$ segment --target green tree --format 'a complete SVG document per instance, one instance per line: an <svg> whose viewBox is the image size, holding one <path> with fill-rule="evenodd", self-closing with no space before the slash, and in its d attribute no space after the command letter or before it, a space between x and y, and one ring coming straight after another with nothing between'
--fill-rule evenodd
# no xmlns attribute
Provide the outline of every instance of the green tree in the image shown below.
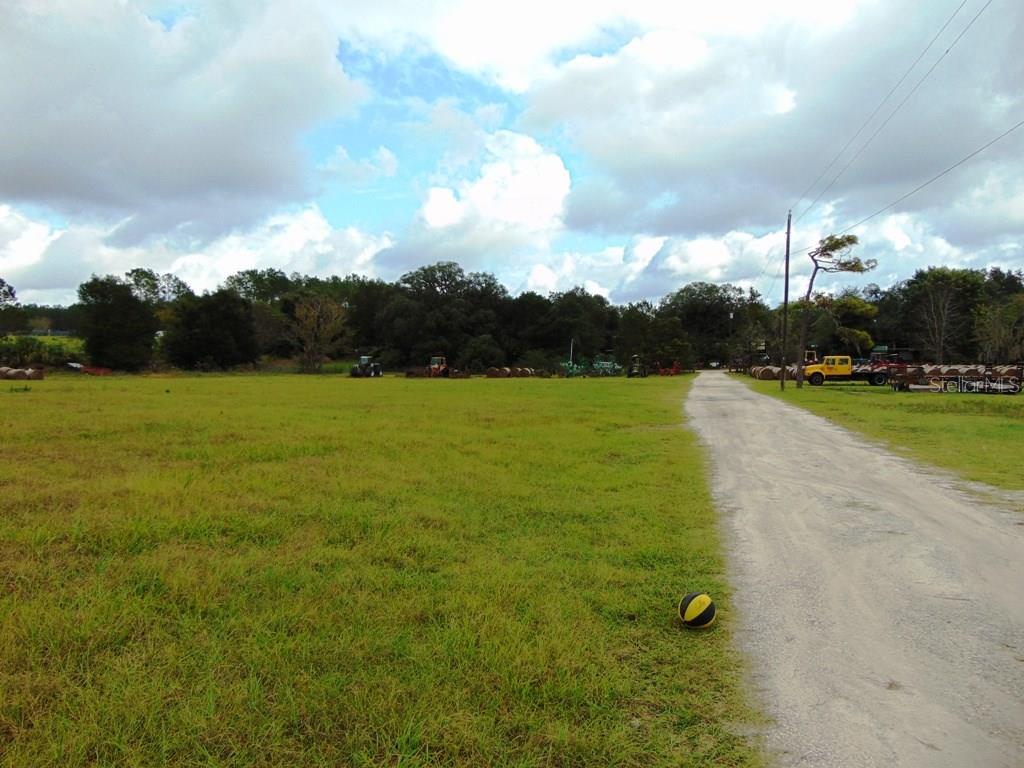
<svg viewBox="0 0 1024 768"><path fill-rule="evenodd" d="M4 279L0 278L0 308L15 304L17 300L15 288L7 283Z"/></svg>
<svg viewBox="0 0 1024 768"><path fill-rule="evenodd" d="M973 324L974 317L985 297L985 274L979 270L933 267L917 271L905 284L904 288L912 332L920 348L931 356L934 362L941 364L954 360L973 360L977 354Z"/></svg>
<svg viewBox="0 0 1024 768"><path fill-rule="evenodd" d="M464 347L457 361L457 367L475 372L480 372L491 366L501 366L505 364L505 353L490 334L485 334L471 338Z"/></svg>
<svg viewBox="0 0 1024 768"><path fill-rule="evenodd" d="M15 289L0 277L0 337L12 331L22 330L29 319L27 313L18 306Z"/></svg>
<svg viewBox="0 0 1024 768"><path fill-rule="evenodd" d="M561 350L564 360L568 354L570 340L574 340L575 356L590 358L602 353L611 346L616 330L618 318L615 310L603 296L591 294L582 287L576 287L568 291L550 294L551 308L547 315L546 347L553 350Z"/></svg>
<svg viewBox="0 0 1024 768"><path fill-rule="evenodd" d="M223 288L233 291L241 297L253 302L261 302L272 304L280 301L283 297L297 288L294 281L282 271L274 268L262 269L255 269L243 270L227 278L224 283Z"/></svg>
<svg viewBox="0 0 1024 768"><path fill-rule="evenodd" d="M633 354L639 355L644 362L655 362L654 351L655 340L653 332L656 316L655 307L648 301L631 303L620 309L615 342L616 358L620 364L626 365Z"/></svg>
<svg viewBox="0 0 1024 768"><path fill-rule="evenodd" d="M183 281L172 273L158 274L149 268L134 268L125 274L125 282L130 285L133 291L138 298L154 307L163 306L187 294L192 293L191 288Z"/></svg>
<svg viewBox="0 0 1024 768"><path fill-rule="evenodd" d="M803 351L806 347L811 314L813 289L816 278L820 273L864 273L875 268L877 261L872 259L866 260L850 255L850 251L859 241L857 236L850 234L844 235L829 235L819 241L819 245L807 254L814 265L803 301L804 309L798 347L799 352L796 381L798 388L802 387L804 360Z"/></svg>
<svg viewBox="0 0 1024 768"><path fill-rule="evenodd" d="M756 327L767 311L756 291L745 294L741 288L728 284L718 285L705 282L693 282L665 297L659 306L659 314L666 313L677 318L686 334L698 361L707 362L715 361L728 362L745 352L750 337L761 337L764 331Z"/></svg>
<svg viewBox="0 0 1024 768"><path fill-rule="evenodd" d="M295 306L291 333L299 353L300 369L306 373L318 373L322 368L324 360L337 346L341 341L345 330L345 312L343 307L332 299L322 296L308 296L298 301Z"/></svg>
<svg viewBox="0 0 1024 768"><path fill-rule="evenodd" d="M978 308L976 312L974 326L975 339L978 343L981 361L990 364L1010 363L1024 360L1024 291L1011 296L1001 302L986 304Z"/></svg>
<svg viewBox="0 0 1024 768"><path fill-rule="evenodd" d="M819 338L818 347L830 353L847 352L856 357L865 357L875 344L870 330L879 308L861 297L855 289L849 289L835 297L825 294L820 294L813 298L814 307L819 311L819 324L823 333Z"/></svg>
<svg viewBox="0 0 1024 768"><path fill-rule="evenodd" d="M213 293L199 296L188 294L182 296L171 305L168 325L163 338L163 351L169 363L184 369L225 369L255 361L258 355L251 303L233 291L222 289Z"/></svg>
<svg viewBox="0 0 1024 768"><path fill-rule="evenodd" d="M82 307L82 326L80 330L85 340L85 350L94 365L135 372L151 363L157 322L151 307L137 297L130 286L115 276L93 277L78 287L79 300Z"/></svg>
<svg viewBox="0 0 1024 768"><path fill-rule="evenodd" d="M530 367L555 368L558 362L567 358L568 344L563 345L560 339L550 339L548 333L551 323L552 302L548 298L528 290L505 303L501 321L502 326L501 339L508 360L522 363Z"/></svg>

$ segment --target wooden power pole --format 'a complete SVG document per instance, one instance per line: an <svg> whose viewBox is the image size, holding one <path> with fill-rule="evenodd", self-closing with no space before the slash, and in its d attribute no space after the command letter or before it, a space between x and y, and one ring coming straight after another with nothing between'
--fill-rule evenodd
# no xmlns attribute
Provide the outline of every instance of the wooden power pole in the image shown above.
<svg viewBox="0 0 1024 768"><path fill-rule="evenodd" d="M792 214L790 209L787 216L786 242L785 261L784 294L782 328L781 368L780 379L780 388L783 392L785 388L787 369L786 353L787 345L788 321L789 283L790 251L790 246L791 224Z"/></svg>

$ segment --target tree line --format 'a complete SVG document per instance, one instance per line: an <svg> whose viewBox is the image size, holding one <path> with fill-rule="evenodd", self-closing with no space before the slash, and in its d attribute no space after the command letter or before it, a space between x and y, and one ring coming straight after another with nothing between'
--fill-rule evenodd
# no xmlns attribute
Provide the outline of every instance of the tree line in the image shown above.
<svg viewBox="0 0 1024 768"><path fill-rule="evenodd" d="M393 282L353 275L320 278L268 269L246 269L226 279L216 290L199 294L175 276L138 267L121 276L94 276L79 287L77 303L63 308L18 303L13 287L0 279L0 331L7 333L70 331L83 337L91 363L120 370L140 370L159 363L190 370L226 369L270 358L294 359L304 371L316 371L328 359L370 354L391 369L424 364L432 355L445 354L456 367L478 371L490 366L517 365L553 370L573 352L575 358L603 358L625 363L634 353L649 363L679 363L686 367L714 364L742 366L781 359L781 316L754 289L694 281L657 300L617 305L580 287L544 295L530 291L514 296L489 272L468 272L453 262L441 262L408 272ZM875 346L909 350L933 362L1008 362L1024 358L1024 274L1018 270L930 267L886 289L872 283L835 294L811 291L791 306L788 360L799 359L800 336L818 352L865 357Z"/></svg>

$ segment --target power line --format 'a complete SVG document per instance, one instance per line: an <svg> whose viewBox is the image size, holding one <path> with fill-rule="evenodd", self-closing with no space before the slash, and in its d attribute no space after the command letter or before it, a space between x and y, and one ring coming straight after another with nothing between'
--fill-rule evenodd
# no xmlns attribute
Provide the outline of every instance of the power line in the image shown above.
<svg viewBox="0 0 1024 768"><path fill-rule="evenodd" d="M903 82L927 53L968 1L963 0L957 8L901 77L877 105L873 111L842 148L819 174L800 194L794 204L793 208L820 181L859 136Z"/></svg>
<svg viewBox="0 0 1024 768"><path fill-rule="evenodd" d="M768 297L770 297L780 276L781 276L784 264L781 260L778 267L770 285L768 290L765 295Z"/></svg>
<svg viewBox="0 0 1024 768"><path fill-rule="evenodd" d="M778 246L771 246L767 252L765 263L761 271L753 280L757 280L764 276L767 272L773 260L773 254L778 250Z"/></svg>
<svg viewBox="0 0 1024 768"><path fill-rule="evenodd" d="M940 179L1007 136L1024 126L1024 120L1022 120L984 145L965 156L955 163L918 186L877 211L835 234L840 235L845 234L887 211L933 183ZM810 246L796 250L794 254L806 252L817 246Z"/></svg>
<svg viewBox="0 0 1024 768"><path fill-rule="evenodd" d="M800 221L821 199L827 191L833 187L846 171L866 149L920 87L989 6L994 0L988 0L943 53L926 72L889 115L860 147L826 187L819 194L805 210L797 217L796 221Z"/></svg>

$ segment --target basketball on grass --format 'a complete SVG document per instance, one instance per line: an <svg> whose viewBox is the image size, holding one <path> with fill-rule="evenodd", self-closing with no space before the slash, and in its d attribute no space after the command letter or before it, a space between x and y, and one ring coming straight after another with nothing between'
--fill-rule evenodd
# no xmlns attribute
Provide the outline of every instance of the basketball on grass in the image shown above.
<svg viewBox="0 0 1024 768"><path fill-rule="evenodd" d="M690 628L707 628L714 622L716 615L716 608L710 596L701 592L692 592L685 595L680 602L678 611L683 624Z"/></svg>

